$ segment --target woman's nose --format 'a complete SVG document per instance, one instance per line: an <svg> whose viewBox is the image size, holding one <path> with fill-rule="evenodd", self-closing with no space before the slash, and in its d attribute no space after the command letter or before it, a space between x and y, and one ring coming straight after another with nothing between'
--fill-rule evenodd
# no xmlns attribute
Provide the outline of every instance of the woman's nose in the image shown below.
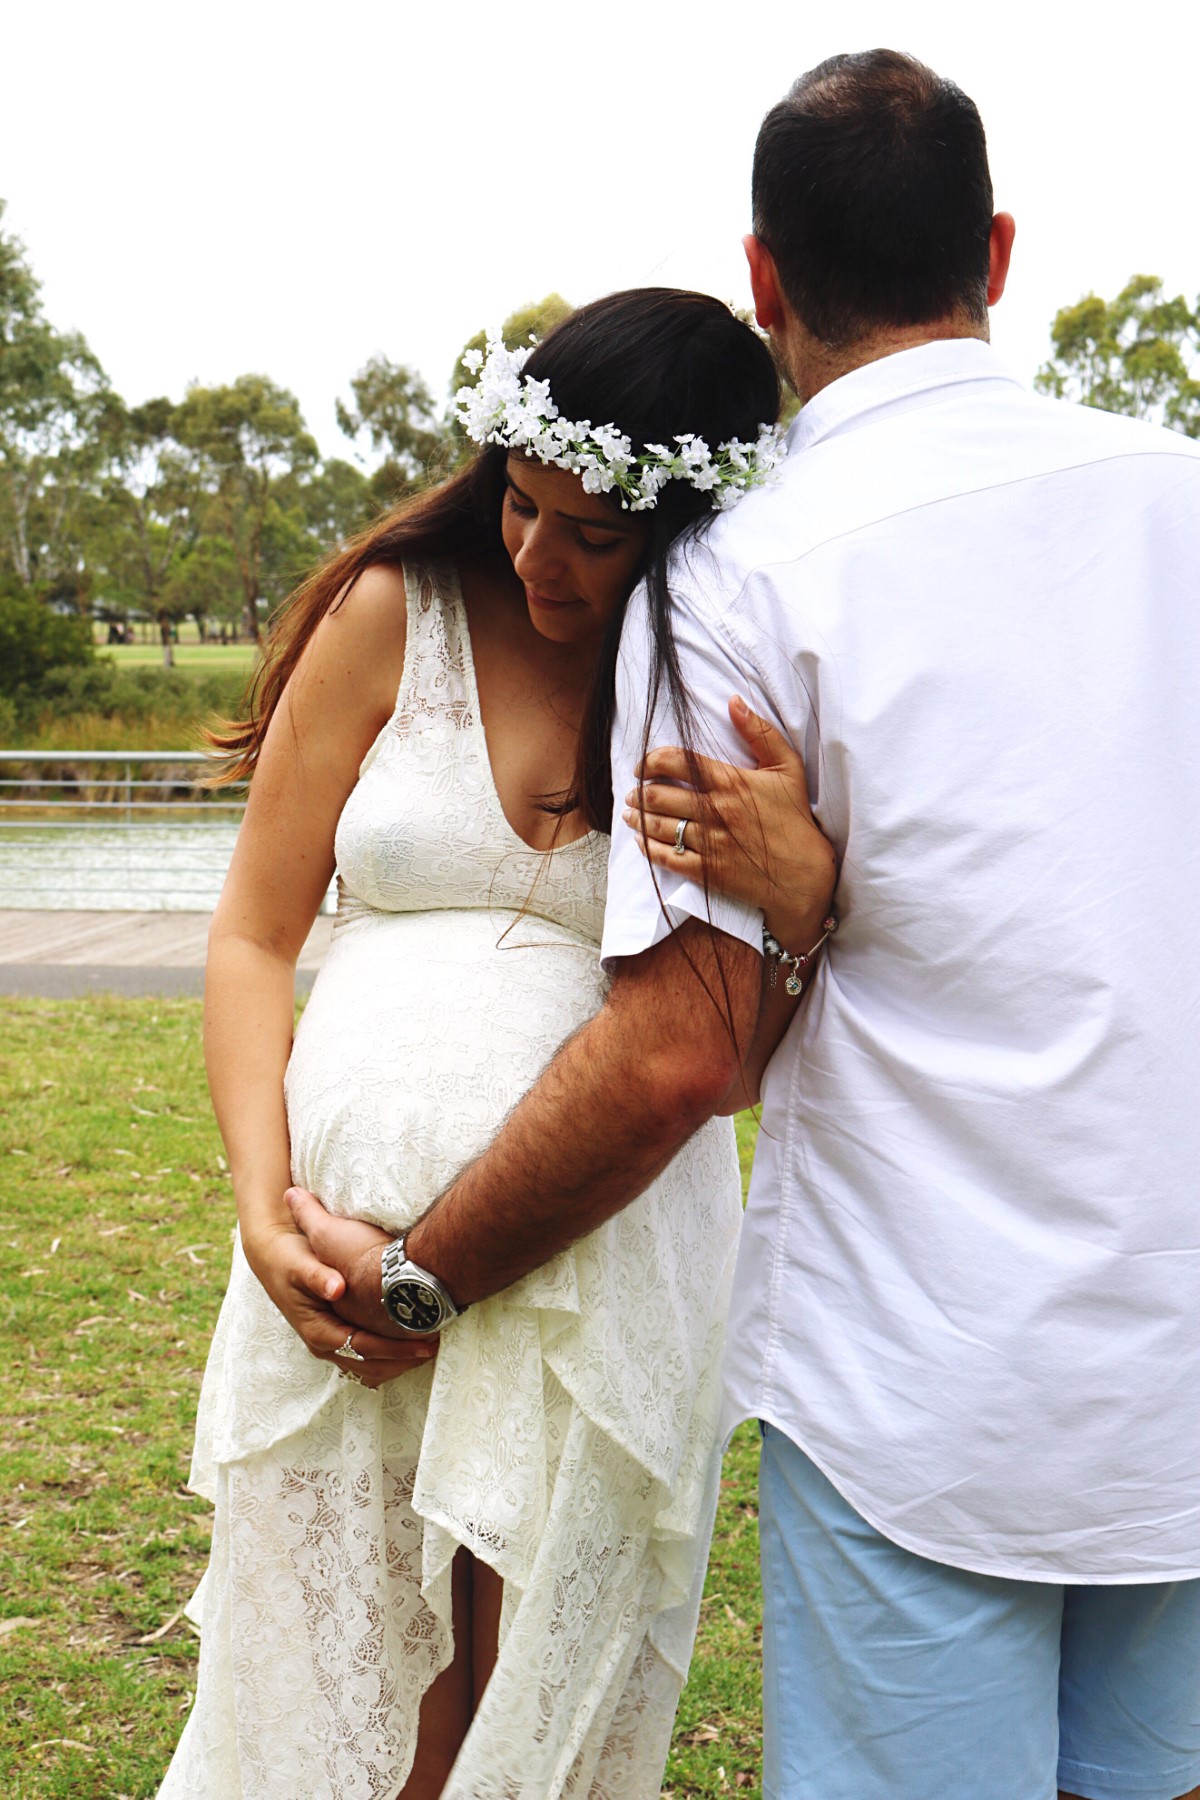
<svg viewBox="0 0 1200 1800"><path fill-rule="evenodd" d="M531 521L523 536L513 560L514 570L521 579L533 583L539 578L549 578L562 569L562 559L556 552L552 536L545 527L542 520Z"/></svg>

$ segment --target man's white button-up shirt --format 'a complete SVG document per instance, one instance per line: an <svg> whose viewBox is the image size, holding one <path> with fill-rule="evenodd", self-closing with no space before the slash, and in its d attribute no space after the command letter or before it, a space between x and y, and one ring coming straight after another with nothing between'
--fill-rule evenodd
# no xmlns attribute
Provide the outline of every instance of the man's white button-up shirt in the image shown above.
<svg viewBox="0 0 1200 1800"><path fill-rule="evenodd" d="M841 855L840 930L764 1081L761 1129L728 1333L729 1422L762 1416L799 1443L861 1514L900 1545L955 1566L1031 1579L1132 1582L1200 1575L1200 447L1173 433L1029 395L978 340L926 344L854 371L819 394L797 419L781 481L722 516L673 570L679 659L701 723L698 749L745 761L725 708L737 692L804 750L818 819ZM605 960L640 953L668 928L646 865L619 819L613 834ZM641 595L631 605L619 671L614 792L625 793L642 744L650 659ZM714 898L714 922L759 948L760 916ZM709 911L697 888L668 879L662 897L674 920ZM649 741L679 741L661 706Z"/></svg>

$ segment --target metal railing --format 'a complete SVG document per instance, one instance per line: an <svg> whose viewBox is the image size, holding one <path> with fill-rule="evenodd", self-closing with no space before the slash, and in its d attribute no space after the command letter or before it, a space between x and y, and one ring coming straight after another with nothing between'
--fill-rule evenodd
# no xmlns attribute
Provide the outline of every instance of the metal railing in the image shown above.
<svg viewBox="0 0 1200 1800"><path fill-rule="evenodd" d="M207 911L214 905L225 877L245 802L244 784L210 791L201 784L209 759L200 751L125 752L0 750L0 908Z"/></svg>
<svg viewBox="0 0 1200 1800"><path fill-rule="evenodd" d="M124 752L70 751L36 752L0 750L0 809L6 812L26 809L31 812L74 808L85 811L120 810L131 824L135 814L169 809L176 812L221 810L240 814L245 802L244 782L213 791L202 788L201 771L212 764L204 752L184 751ZM153 800L143 796L170 788L176 790L172 798ZM163 774L136 777L134 770L161 767ZM7 774L9 768L24 768L32 772L13 776ZM123 769L121 775L102 775L101 769ZM180 769L195 769L197 774L180 779ZM85 774L75 772L81 767L94 772ZM177 795L181 785L188 797ZM33 774L36 768L50 773Z"/></svg>

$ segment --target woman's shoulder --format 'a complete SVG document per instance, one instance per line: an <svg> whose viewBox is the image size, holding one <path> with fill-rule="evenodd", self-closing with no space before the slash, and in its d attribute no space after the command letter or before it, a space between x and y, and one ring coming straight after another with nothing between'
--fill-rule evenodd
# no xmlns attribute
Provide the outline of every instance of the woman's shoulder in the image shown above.
<svg viewBox="0 0 1200 1800"><path fill-rule="evenodd" d="M407 637L407 592L404 571L398 566L378 563L367 568L339 594L316 627L289 687L289 703L298 723L311 723L308 714L326 715L332 707L346 725L359 720L358 731L377 730L380 722L390 716L404 667Z"/></svg>
<svg viewBox="0 0 1200 1800"><path fill-rule="evenodd" d="M323 654L345 661L361 676L371 678L403 664L408 625L408 584L403 567L379 562L368 567L340 593L324 618L316 636L324 639Z"/></svg>
<svg viewBox="0 0 1200 1800"><path fill-rule="evenodd" d="M394 641L394 634L406 630L408 582L404 569L399 564L377 563L370 565L345 587L331 606L327 619L330 624L345 623L364 644L380 645Z"/></svg>

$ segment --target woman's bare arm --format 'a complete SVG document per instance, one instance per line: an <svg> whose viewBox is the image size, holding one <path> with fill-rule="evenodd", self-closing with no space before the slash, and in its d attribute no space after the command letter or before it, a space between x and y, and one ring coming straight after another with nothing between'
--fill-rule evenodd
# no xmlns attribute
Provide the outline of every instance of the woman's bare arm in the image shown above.
<svg viewBox="0 0 1200 1800"><path fill-rule="evenodd" d="M205 986L204 1043L213 1106L229 1157L244 1252L268 1294L316 1355L330 1356L347 1332L333 1309L343 1283L313 1255L283 1200L292 1178L282 1082L292 1042L295 964L333 873L335 827L367 750L391 714L403 667L406 597L400 571L380 566L365 573L342 604L319 624L267 729L228 877L212 921ZM373 1348L356 1332L355 1348L391 1360L373 1369L356 1366L369 1380L396 1373L394 1345L380 1338Z"/></svg>

